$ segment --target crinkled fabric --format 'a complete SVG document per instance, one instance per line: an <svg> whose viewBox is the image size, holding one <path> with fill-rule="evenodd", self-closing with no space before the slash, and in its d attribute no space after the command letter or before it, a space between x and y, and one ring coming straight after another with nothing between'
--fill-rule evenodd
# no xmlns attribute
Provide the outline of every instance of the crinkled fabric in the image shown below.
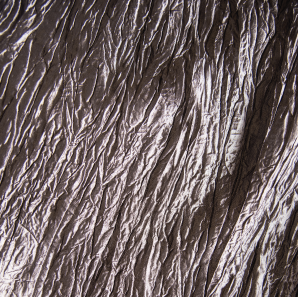
<svg viewBox="0 0 298 297"><path fill-rule="evenodd" d="M75 0L1 0L0 8L0 296L122 297L165 296L171 297L260 296L298 296L298 137L297 98L298 1L275 0Z"/></svg>

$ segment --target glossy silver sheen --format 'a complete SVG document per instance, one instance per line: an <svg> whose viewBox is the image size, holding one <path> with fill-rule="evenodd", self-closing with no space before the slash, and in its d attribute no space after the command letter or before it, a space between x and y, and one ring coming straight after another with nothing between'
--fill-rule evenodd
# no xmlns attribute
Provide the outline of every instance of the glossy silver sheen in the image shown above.
<svg viewBox="0 0 298 297"><path fill-rule="evenodd" d="M298 131L297 94L298 2L294 0L167 0L81 0L52 1L48 0L1 0L0 5L0 297L100 297L218 297L298 297Z"/></svg>

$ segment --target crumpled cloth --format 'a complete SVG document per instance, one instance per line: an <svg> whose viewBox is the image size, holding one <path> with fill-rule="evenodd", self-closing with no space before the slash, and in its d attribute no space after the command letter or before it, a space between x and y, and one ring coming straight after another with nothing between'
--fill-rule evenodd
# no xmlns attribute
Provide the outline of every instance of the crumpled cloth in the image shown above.
<svg viewBox="0 0 298 297"><path fill-rule="evenodd" d="M298 177L297 59L298 37L298 2L282 0L81 0L2 0L0 7L0 296L17 297L58 296L64 297L129 296L137 297L162 296L174 297L191 296L253 296L298 296Z"/></svg>

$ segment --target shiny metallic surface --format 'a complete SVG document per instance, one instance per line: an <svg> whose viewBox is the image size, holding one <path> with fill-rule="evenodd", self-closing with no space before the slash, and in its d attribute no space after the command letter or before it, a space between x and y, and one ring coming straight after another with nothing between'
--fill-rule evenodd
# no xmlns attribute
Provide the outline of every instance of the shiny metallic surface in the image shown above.
<svg viewBox="0 0 298 297"><path fill-rule="evenodd" d="M0 290L0 296L59 296L63 297L130 296L136 297L163 296L240 296L298 296L298 176L297 59L298 37L298 1L174 0L102 0L70 1L30 0L24 1L2 0L0 4Z"/></svg>

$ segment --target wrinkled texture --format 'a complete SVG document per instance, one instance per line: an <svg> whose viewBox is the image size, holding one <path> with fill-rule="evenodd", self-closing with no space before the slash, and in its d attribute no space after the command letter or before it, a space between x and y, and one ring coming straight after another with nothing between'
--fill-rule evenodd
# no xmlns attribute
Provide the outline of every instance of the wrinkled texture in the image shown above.
<svg viewBox="0 0 298 297"><path fill-rule="evenodd" d="M298 1L170 0L27 1L1 0L0 5L0 197L0 296L178 296L298 296L298 196L297 192L298 154L297 84Z"/></svg>

